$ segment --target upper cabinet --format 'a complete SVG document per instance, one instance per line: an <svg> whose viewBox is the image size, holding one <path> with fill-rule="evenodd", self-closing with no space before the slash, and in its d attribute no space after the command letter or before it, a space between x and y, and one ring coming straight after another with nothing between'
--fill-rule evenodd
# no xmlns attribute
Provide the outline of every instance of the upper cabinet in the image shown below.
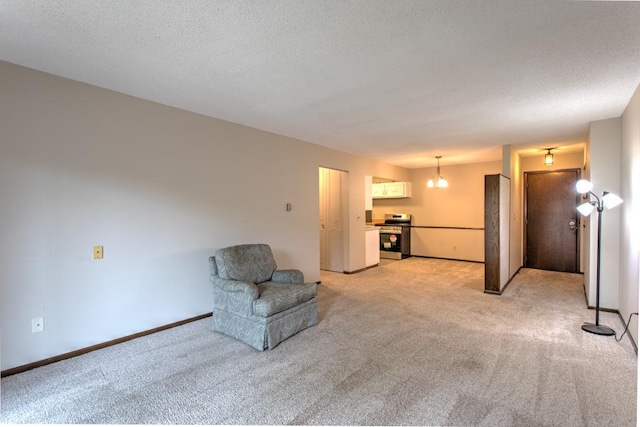
<svg viewBox="0 0 640 427"><path fill-rule="evenodd" d="M382 198L384 197L384 184L382 183L376 183L372 184L372 197L373 199Z"/></svg>
<svg viewBox="0 0 640 427"><path fill-rule="evenodd" d="M374 183L372 186L372 199L397 198L407 198L411 197L411 182L387 182L385 183Z"/></svg>

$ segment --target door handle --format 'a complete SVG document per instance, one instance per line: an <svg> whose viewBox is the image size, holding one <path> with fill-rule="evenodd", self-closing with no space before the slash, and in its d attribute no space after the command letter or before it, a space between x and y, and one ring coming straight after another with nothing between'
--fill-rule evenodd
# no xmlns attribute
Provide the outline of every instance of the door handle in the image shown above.
<svg viewBox="0 0 640 427"><path fill-rule="evenodd" d="M571 231L573 231L577 229L577 226L576 221L577 220L573 219L569 221L569 227Z"/></svg>

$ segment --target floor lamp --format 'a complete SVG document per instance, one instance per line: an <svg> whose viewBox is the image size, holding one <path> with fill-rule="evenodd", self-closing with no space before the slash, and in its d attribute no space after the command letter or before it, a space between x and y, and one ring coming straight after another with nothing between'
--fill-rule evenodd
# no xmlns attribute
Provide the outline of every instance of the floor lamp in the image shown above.
<svg viewBox="0 0 640 427"><path fill-rule="evenodd" d="M594 334L603 335L615 335L615 331L607 326L600 325L599 321L600 309L600 283L601 237L602 213L605 208L610 209L616 207L624 201L615 194L604 191L601 197L592 192L593 185L588 180L579 180L576 184L577 191L582 194L586 194L589 201L577 207L581 215L588 216L595 210L598 212L597 237L597 260L596 291L596 306L595 323L585 323L581 326L583 330ZM591 200L592 195L596 200Z"/></svg>

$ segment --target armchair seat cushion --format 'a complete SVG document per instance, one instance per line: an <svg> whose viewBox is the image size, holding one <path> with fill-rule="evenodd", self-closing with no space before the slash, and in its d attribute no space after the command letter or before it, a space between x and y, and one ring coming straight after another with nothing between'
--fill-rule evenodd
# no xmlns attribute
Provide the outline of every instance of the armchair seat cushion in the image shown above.
<svg viewBox="0 0 640 427"><path fill-rule="evenodd" d="M260 294L259 298L253 301L253 309L256 316L268 317L296 306L315 297L317 293L316 283L296 284L286 284L267 281L257 285Z"/></svg>

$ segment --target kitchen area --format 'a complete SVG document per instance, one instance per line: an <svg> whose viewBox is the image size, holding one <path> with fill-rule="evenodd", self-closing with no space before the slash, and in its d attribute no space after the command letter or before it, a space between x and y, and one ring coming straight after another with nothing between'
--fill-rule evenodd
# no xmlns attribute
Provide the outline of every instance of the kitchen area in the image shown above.
<svg viewBox="0 0 640 427"><path fill-rule="evenodd" d="M400 260L411 256L411 215L406 213L387 213L381 218L374 217L373 212L374 201L382 199L394 199L411 197L411 182L382 182L371 176L365 176L365 206L366 226L365 230L366 236L366 267L377 266L383 260Z"/></svg>
<svg viewBox="0 0 640 427"><path fill-rule="evenodd" d="M391 179L373 175L365 175L358 179L364 202L364 212L359 211L351 219L348 208L349 172L321 168L320 175L321 190L320 210L321 270L352 273L384 264L397 262L410 257L422 257L477 262L484 262L484 193L485 175L499 173L501 162L489 162L480 164L451 165L446 168L446 175L451 184L446 189L428 185L435 169L429 168L412 170L410 176L404 176L400 179ZM349 259L349 225L356 226L364 239L362 262L350 268L353 258Z"/></svg>
<svg viewBox="0 0 640 427"><path fill-rule="evenodd" d="M434 178L434 168L412 169L410 179L400 180L387 179L375 176L364 176L366 221L368 228L378 228L378 248L381 260L401 260L410 257L422 257L477 262L484 262L484 188L486 175L500 172L500 162L487 162L489 163L453 165L447 166L445 173L450 185L439 188L428 183Z"/></svg>

